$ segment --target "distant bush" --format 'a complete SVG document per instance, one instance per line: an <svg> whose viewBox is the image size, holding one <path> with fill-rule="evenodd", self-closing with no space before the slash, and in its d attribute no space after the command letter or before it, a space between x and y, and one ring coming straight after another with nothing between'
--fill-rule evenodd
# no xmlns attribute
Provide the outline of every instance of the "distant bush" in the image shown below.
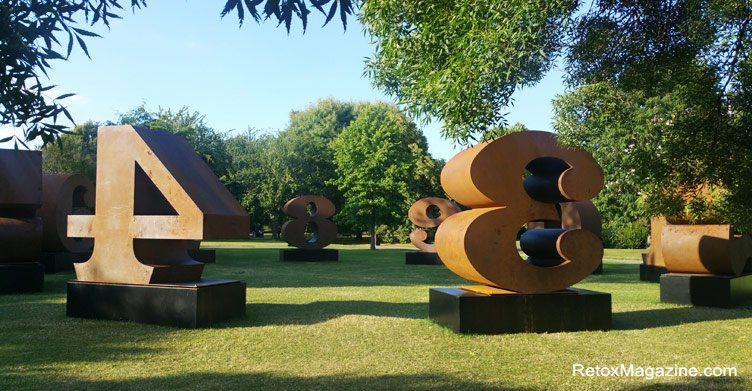
<svg viewBox="0 0 752 391"><path fill-rule="evenodd" d="M650 226L648 222L641 220L632 222L622 223L613 221L603 226L602 237L604 248L642 249L647 248L648 238L650 234Z"/></svg>

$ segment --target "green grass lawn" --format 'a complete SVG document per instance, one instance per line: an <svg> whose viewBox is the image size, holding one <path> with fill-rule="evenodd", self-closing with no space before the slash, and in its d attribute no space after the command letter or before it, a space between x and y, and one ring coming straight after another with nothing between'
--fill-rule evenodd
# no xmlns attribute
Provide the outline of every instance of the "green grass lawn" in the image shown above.
<svg viewBox="0 0 752 391"><path fill-rule="evenodd" d="M248 284L246 316L210 329L190 330L112 321L74 319L65 316L65 282L73 277L72 272L46 276L44 293L0 296L0 390L146 390L163 389L210 390L524 390L752 390L752 305L731 309L696 308L659 303L659 284L638 282L638 265L605 261L603 275L587 277L578 287L612 293L614 330L604 332L496 335L458 335L428 320L428 288L467 284L442 266L404 265L404 250L340 250L340 263L279 263L277 249L267 248L217 249L217 263L206 265L204 277L242 279ZM622 364L640 366L737 367L738 378L679 377L648 380L643 378L572 377L572 364L615 366Z"/></svg>

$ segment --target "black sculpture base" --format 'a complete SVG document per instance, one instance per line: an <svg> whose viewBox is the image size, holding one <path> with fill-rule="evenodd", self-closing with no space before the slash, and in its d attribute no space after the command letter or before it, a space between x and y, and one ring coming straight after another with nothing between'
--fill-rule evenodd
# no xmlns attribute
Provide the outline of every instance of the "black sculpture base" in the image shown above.
<svg viewBox="0 0 752 391"><path fill-rule="evenodd" d="M191 258L199 262L206 263L216 263L216 250L202 250L204 249L196 250L192 250L188 249L188 254Z"/></svg>
<svg viewBox="0 0 752 391"><path fill-rule="evenodd" d="M44 283L44 268L41 264L34 262L20 262L16 263L0 263L0 294L10 294L23 293L42 292Z"/></svg>
<svg viewBox="0 0 752 391"><path fill-rule="evenodd" d="M200 281L188 283L137 285L85 282L74 280L69 281L67 285L67 315L73 317L114 320L120 320L185 328L198 328L210 326L245 314L246 282L234 280L201 279Z"/></svg>
<svg viewBox="0 0 752 391"><path fill-rule="evenodd" d="M301 249L287 249L283 250L280 250L280 261L297 261L308 262L331 261L338 261L338 250L330 249L317 249L313 250Z"/></svg>
<svg viewBox="0 0 752 391"><path fill-rule="evenodd" d="M668 273L660 276L660 302L668 303L731 308L745 301L752 299L752 274L745 274L737 277L713 275Z"/></svg>
<svg viewBox="0 0 752 391"><path fill-rule="evenodd" d="M607 330L611 328L611 294L571 288L559 292L543 294L525 294L512 292L501 294L487 294L460 288L430 288L429 293L429 316L433 321L458 333L495 334L530 332L538 333L593 330Z"/></svg>
<svg viewBox="0 0 752 391"><path fill-rule="evenodd" d="M437 253L419 252L406 252L405 255L405 264L432 265L443 265L443 263L440 259Z"/></svg>
<svg viewBox="0 0 752 391"><path fill-rule="evenodd" d="M91 256L91 252L78 253L60 252L43 252L40 258L40 262L44 267L45 274L54 274L59 272L75 270L73 264L87 261Z"/></svg>
<svg viewBox="0 0 752 391"><path fill-rule="evenodd" d="M640 264L640 280L650 282L660 282L661 275L669 273L665 267L657 266L652 265Z"/></svg>

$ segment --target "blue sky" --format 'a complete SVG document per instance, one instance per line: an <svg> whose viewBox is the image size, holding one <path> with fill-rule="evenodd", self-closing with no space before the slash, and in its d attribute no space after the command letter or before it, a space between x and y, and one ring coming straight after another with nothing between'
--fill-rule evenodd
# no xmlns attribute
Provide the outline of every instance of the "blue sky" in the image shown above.
<svg viewBox="0 0 752 391"><path fill-rule="evenodd" d="M68 62L53 61L48 83L57 85L51 96L73 91L77 95L64 101L77 122L117 120L117 116L143 103L150 109L188 107L205 115L206 124L219 131L243 131L249 127L267 131L281 130L287 127L290 110L302 110L319 99L331 97L341 100L392 100L373 87L363 73L364 58L371 56L374 49L355 18L350 18L346 33L337 19L322 29L323 18L317 11L313 12L305 35L298 21L288 35L284 28L270 22L259 25L249 19L240 30L234 13L220 20L219 14L225 1L153 1L144 9L122 13L123 19L112 21L110 31L101 27L93 29L103 37L86 40L91 60L77 47ZM510 123L520 122L532 129L551 130L551 99L563 90L560 71L553 71L535 87L517 93L508 118ZM440 123L433 123L423 128L433 157L448 159L460 150L440 136ZM0 128L0 139L13 130Z"/></svg>

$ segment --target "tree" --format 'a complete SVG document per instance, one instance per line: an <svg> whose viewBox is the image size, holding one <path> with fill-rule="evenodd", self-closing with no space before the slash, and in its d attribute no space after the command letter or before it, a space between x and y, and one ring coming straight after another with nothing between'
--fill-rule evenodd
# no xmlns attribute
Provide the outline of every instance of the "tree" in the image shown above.
<svg viewBox="0 0 752 391"><path fill-rule="evenodd" d="M111 11L122 7L117 0L75 0L71 1L49 0L5 0L0 5L0 78L0 123L23 128L24 140L16 139L22 143L40 137L45 144L54 140L56 135L66 130L66 126L57 123L58 117L63 115L73 122L73 118L59 101L73 94L64 94L51 99L43 94L56 86L43 86L40 80L40 73L46 75L52 60L67 59L71 53L75 42L89 56L84 37L99 37L95 33L76 27L81 18L92 25L101 23L109 27L109 18L120 18ZM61 35L68 38L64 56L56 50L63 45L58 39ZM143 0L131 0L131 6L137 8L145 4ZM0 142L9 141L13 136L0 140Z"/></svg>
<svg viewBox="0 0 752 391"><path fill-rule="evenodd" d="M178 135L184 138L206 163L208 166L221 181L225 182L231 159L224 145L226 137L224 134L217 132L206 124L204 120L205 116L195 111L192 114L186 106L174 112L170 109L165 110L160 107L157 112L149 112L145 106L141 105L120 116L118 123L144 127Z"/></svg>
<svg viewBox="0 0 752 391"><path fill-rule="evenodd" d="M569 79L573 89L556 100L556 127L565 142L587 148L605 166L606 186L598 201L608 214L619 211L628 218L662 215L688 222L725 221L746 232L752 232L752 184L748 179L752 174L748 157L752 151L752 133L749 127L751 81L748 75L752 50L749 34L752 6L745 3L706 0L658 2L599 1L591 10L577 19L572 29L568 57Z"/></svg>
<svg viewBox="0 0 752 391"><path fill-rule="evenodd" d="M366 68L377 86L401 101L411 113L421 118L436 117L445 120L444 134L460 142L498 134L494 126L504 127L502 110L509 106L511 93L519 87L535 84L551 67L558 56L563 57L570 91L557 102L557 126L563 141L589 149L605 163L608 188L599 202L610 211L626 211L624 220L644 216L675 214L696 222L712 215L746 230L752 229L752 173L746 158L752 151L752 134L749 128L750 68L752 5L748 2L709 0L634 1L630 0L481 2L465 0L452 2L364 0L360 16L366 31L374 37L377 47Z"/></svg>
<svg viewBox="0 0 752 391"><path fill-rule="evenodd" d="M84 175L93 182L95 182L96 164L96 135L98 124L89 121L75 127L72 134L63 134L58 140L57 145L49 144L42 147L43 158L42 163L43 172L46 174L52 174L75 173Z"/></svg>
<svg viewBox="0 0 752 391"><path fill-rule="evenodd" d="M67 60L72 51L75 42L89 56L85 40L99 35L79 27L81 20L92 26L101 23L108 27L111 18L121 18L115 12L123 8L120 0L4 0L0 5L0 125L9 124L23 129L24 139L15 139L22 144L40 137L45 144L53 141L62 132L66 132L68 127L57 122L59 116L63 115L73 122L73 118L60 101L73 94L68 93L55 97L46 97L44 93L53 89L54 85L43 86L40 80L40 74L46 75L52 60ZM308 13L308 0L293 0L287 1L267 0L260 12L257 8L265 0L227 0L221 13L223 17L235 9L242 25L246 9L257 23L273 17L289 31L293 17L300 18L305 31ZM311 0L309 4L327 16L325 24L332 20L338 10L344 27L346 27L346 17L353 12L352 0ZM145 0L129 0L133 9L147 6ZM67 38L64 55L57 51L64 45L59 39L61 35ZM11 136L0 140L2 142L12 140Z"/></svg>
<svg viewBox="0 0 752 391"><path fill-rule="evenodd" d="M552 66L563 36L567 17L574 11L576 2L570 0L460 1L439 2L428 0L405 2L386 0L367 0L362 2L360 18L366 31L374 38L376 45L375 54L367 61L366 70L378 87L404 104L409 113L425 120L435 117L444 121L443 134L463 144L506 124L502 110L510 104L512 95L518 88L536 84Z"/></svg>
<svg viewBox="0 0 752 391"><path fill-rule="evenodd" d="M361 227L369 227L371 239L371 249L375 249L375 229L378 224L394 225L404 221L405 212L416 196L412 175L419 163L419 157L415 153L426 142L421 133L416 127L396 106L384 103L364 104L356 117L332 143L337 176L333 181L344 194L346 200L344 208L334 217L337 221Z"/></svg>

